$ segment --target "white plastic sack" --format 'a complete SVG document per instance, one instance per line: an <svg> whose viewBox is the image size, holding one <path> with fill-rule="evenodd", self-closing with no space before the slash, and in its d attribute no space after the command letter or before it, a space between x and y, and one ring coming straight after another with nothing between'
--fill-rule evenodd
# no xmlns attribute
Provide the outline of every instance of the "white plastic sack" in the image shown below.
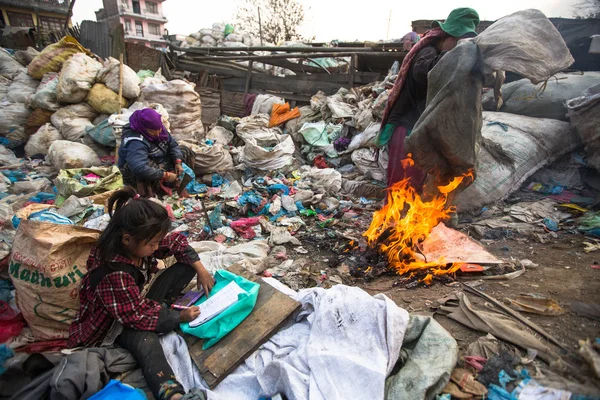
<svg viewBox="0 0 600 400"><path fill-rule="evenodd" d="M199 94L194 89L195 85L182 80L174 80L164 83L156 83L157 78L153 79L147 78L142 86L142 94L139 101L144 101L161 104L167 111L169 115L170 132L176 140L201 140L204 136L204 129L201 118L202 114L201 102Z"/></svg>
<svg viewBox="0 0 600 400"><path fill-rule="evenodd" d="M39 128L37 132L30 137L25 147L25 154L29 157L37 154L41 154L46 155L51 145L54 141L63 139L61 135L57 129L53 127L49 122L43 126Z"/></svg>
<svg viewBox="0 0 600 400"><path fill-rule="evenodd" d="M5 77L11 79L19 73L27 70L17 60L4 49L0 47L0 75Z"/></svg>
<svg viewBox="0 0 600 400"><path fill-rule="evenodd" d="M212 36L208 35L201 37L201 41L204 45L211 46L216 46L217 42Z"/></svg>
<svg viewBox="0 0 600 400"><path fill-rule="evenodd" d="M356 112L356 108L353 106L344 102L335 96L327 97L327 105L332 113L332 117L336 119L343 118L352 118Z"/></svg>
<svg viewBox="0 0 600 400"><path fill-rule="evenodd" d="M579 146L580 142L573 128L566 122L556 120L535 118L495 112L484 112L482 134L483 138L477 160L475 181L457 197L457 205L460 211L478 210L483 206L502 199L520 188L525 180L543 166L550 163ZM503 127L507 127L509 131L504 131Z"/></svg>
<svg viewBox="0 0 600 400"><path fill-rule="evenodd" d="M95 128L91 121L85 118L74 118L72 119L67 119L62 121L59 131L62 137L66 140L73 141L77 141L86 135L87 130Z"/></svg>
<svg viewBox="0 0 600 400"><path fill-rule="evenodd" d="M582 95L568 101L567 106L569 110L569 116L572 124L575 128L579 137L585 146L586 156L586 161L592 166L600 171L600 84L583 91Z"/></svg>
<svg viewBox="0 0 600 400"><path fill-rule="evenodd" d="M560 33L541 11L533 9L520 11L500 19L494 23L474 39L482 54L486 70L484 74L489 75L495 71L510 71L528 78L534 83L543 82L558 72L567 69L574 61Z"/></svg>
<svg viewBox="0 0 600 400"><path fill-rule="evenodd" d="M314 190L324 189L331 194L334 195L340 193L342 182L342 177L341 173L332 168L322 169L305 166L300 169L303 181L307 180Z"/></svg>
<svg viewBox="0 0 600 400"><path fill-rule="evenodd" d="M256 97L252 110L251 115L261 114L265 114L270 115L274 104L285 104L285 100L277 96L264 94L261 94Z"/></svg>
<svg viewBox="0 0 600 400"><path fill-rule="evenodd" d="M35 91L39 84L39 81L30 77L26 71L22 71L15 76L12 83L8 88L8 91L6 95L7 100L13 103L24 103L28 102L29 98Z"/></svg>
<svg viewBox="0 0 600 400"><path fill-rule="evenodd" d="M207 133L206 138L207 139L211 140L217 144L224 146L228 145L233 139L234 135L232 132L223 127L219 126L216 126Z"/></svg>
<svg viewBox="0 0 600 400"><path fill-rule="evenodd" d="M295 151L295 147L291 137L287 136L284 141L276 145L272 150L268 150L258 145L253 138L248 138L244 147L240 155L240 161L247 167L254 168L263 171L270 171L282 168L291 164L293 160L293 155Z"/></svg>
<svg viewBox="0 0 600 400"><path fill-rule="evenodd" d="M362 148L353 152L351 157L353 162L362 173L367 176L379 181L384 181L385 179L384 175L378 164L378 150L374 148Z"/></svg>
<svg viewBox="0 0 600 400"><path fill-rule="evenodd" d="M136 111L141 110L146 108L150 108L154 110L161 115L161 120L166 129L169 131L170 129L169 115L167 111L161 104L144 102L138 101L133 104L127 109L122 109L120 114L112 114L109 118L109 125L114 126L123 126L129 124L129 119L132 114Z"/></svg>
<svg viewBox="0 0 600 400"><path fill-rule="evenodd" d="M348 151L352 151L356 150L360 148L365 148L369 147L374 146L375 139L380 129L381 123L371 123L365 130L365 131L358 134L353 137L352 140L347 149Z"/></svg>
<svg viewBox="0 0 600 400"><path fill-rule="evenodd" d="M85 168L96 166L100 166L101 162L96 153L89 147L80 143L62 140L58 140L53 142L48 151L47 160L49 162L58 170L66 169Z"/></svg>
<svg viewBox="0 0 600 400"><path fill-rule="evenodd" d="M243 42L243 36L238 34L232 33L231 33L224 39L228 42Z"/></svg>
<svg viewBox="0 0 600 400"><path fill-rule="evenodd" d="M58 129L60 130L64 121L76 118L84 118L90 120L95 119L98 114L86 103L76 104L67 106L60 109L52 115L51 120L52 124Z"/></svg>
<svg viewBox="0 0 600 400"><path fill-rule="evenodd" d="M24 132L24 126L32 110L28 109L23 103L6 103L0 105L0 136L4 136L17 142L25 142L28 137Z"/></svg>
<svg viewBox="0 0 600 400"><path fill-rule="evenodd" d="M57 88L57 98L60 102L73 104L81 102L85 100L90 90L96 81L98 73L102 67L100 63L83 53L76 53L64 62L62 69L60 73Z"/></svg>
<svg viewBox="0 0 600 400"><path fill-rule="evenodd" d="M202 144L198 145L185 141L181 141L179 144L190 148L195 154L195 160L194 171L198 177L199 176L215 173L221 173L233 170L234 166L232 157L228 151L224 149L222 145L218 144L210 145Z"/></svg>
<svg viewBox="0 0 600 400"><path fill-rule="evenodd" d="M557 74L548 81L544 88L544 83L534 85L527 79L523 79L502 85L502 96L503 104L499 111L503 112L541 118L547 118L563 120L567 120L567 115L568 110L566 104L567 100L577 97L586 89L600 83L600 72L594 71L581 73ZM494 96L491 92L487 96Z"/></svg>
<svg viewBox="0 0 600 400"><path fill-rule="evenodd" d="M256 144L263 146L267 146L275 142L281 142L282 138L282 133L281 129L277 127L269 128L269 117L265 114L258 114L242 118L236 128L237 135L246 143L251 139L255 141Z"/></svg>
<svg viewBox="0 0 600 400"><path fill-rule="evenodd" d="M109 56L109 60L105 61L103 68L98 72L98 81L102 82L110 89L117 93L119 92L120 78L120 65L119 61ZM141 80L133 70L125 64L123 66L123 84L122 93L124 98L131 99L138 98L141 92L140 86Z"/></svg>
<svg viewBox="0 0 600 400"><path fill-rule="evenodd" d="M5 146L0 145L0 166L15 165L19 163L19 160L11 150L6 148ZM2 184L2 179L3 179L0 175L0 184Z"/></svg>
<svg viewBox="0 0 600 400"><path fill-rule="evenodd" d="M39 108L51 111L57 111L60 107L57 97L58 74L52 72L45 74L35 92L35 93L30 96L29 101L29 107L34 109Z"/></svg>
<svg viewBox="0 0 600 400"><path fill-rule="evenodd" d="M198 254L202 263L209 272L213 273L220 269L225 269L233 264L237 262L242 262L244 267L252 272L258 273L262 272L261 267L268 255L269 246L266 240L255 240L254 241L233 246L228 248L222 244L210 241L195 242L191 242L190 245Z"/></svg>

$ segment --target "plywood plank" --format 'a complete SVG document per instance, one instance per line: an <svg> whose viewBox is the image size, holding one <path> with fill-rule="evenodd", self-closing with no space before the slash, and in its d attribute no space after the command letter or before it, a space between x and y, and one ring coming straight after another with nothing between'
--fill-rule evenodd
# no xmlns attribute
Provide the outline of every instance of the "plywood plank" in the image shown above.
<svg viewBox="0 0 600 400"><path fill-rule="evenodd" d="M252 281L258 282L260 286L257 302L251 314L236 328L214 346L206 350L202 350L203 340L190 335L184 334L192 358L200 370L209 387L213 388L238 366L262 344L268 340L285 322L290 315L299 308L300 304L250 273L244 270L238 265L234 265L229 268L229 271Z"/></svg>

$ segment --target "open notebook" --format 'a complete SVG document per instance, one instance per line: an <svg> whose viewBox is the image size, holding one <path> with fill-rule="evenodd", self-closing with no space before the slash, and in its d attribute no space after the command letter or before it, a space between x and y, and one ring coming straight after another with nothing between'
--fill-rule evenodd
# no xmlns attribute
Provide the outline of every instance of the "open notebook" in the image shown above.
<svg viewBox="0 0 600 400"><path fill-rule="evenodd" d="M234 304L238 301L238 295L245 292L236 282L232 281L215 294L209 297L207 301L199 305L201 313L198 317L189 323L189 327L196 327L210 320Z"/></svg>

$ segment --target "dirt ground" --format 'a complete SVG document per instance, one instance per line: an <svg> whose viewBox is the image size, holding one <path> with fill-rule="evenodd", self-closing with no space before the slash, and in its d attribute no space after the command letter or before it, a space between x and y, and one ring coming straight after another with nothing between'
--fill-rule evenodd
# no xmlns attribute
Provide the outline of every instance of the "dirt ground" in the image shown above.
<svg viewBox="0 0 600 400"><path fill-rule="evenodd" d="M545 316L524 313L522 314L554 336L568 348L577 351L579 340L600 337L600 322L576 314L570 307L571 301L600 304L600 270L590 267L600 260L600 251L585 254L582 242L590 240L583 235L565 232L543 244L521 236L482 243L488 251L507 262L528 259L539 266L527 268L524 274L510 281L485 281L476 288L498 300L513 299L521 294L536 294L556 300L565 311L561 316ZM400 276L390 273L368 281L363 278L353 278L342 272L338 278L330 276L341 270L340 262L344 246L349 240L339 237L341 230L359 237L372 213L364 212L359 221L336 227L339 235L336 239L317 227L310 228L297 234L308 254L302 255L295 253L291 245L288 249L288 257L306 264L316 282L325 286L341 278L344 283L360 287L373 295L381 292L394 300L396 304L412 313L432 315L434 309L430 308L437 300L459 290L456 285L435 282L430 286L421 285L410 290L399 284ZM474 331L444 316L434 315L435 319L443 325L454 337L462 350L484 333ZM484 306L485 300L469 294L470 299L475 305Z"/></svg>

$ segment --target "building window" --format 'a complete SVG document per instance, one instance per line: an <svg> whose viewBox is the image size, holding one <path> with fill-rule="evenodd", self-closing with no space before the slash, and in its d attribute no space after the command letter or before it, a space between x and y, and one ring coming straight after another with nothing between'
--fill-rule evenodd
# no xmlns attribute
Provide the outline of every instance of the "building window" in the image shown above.
<svg viewBox="0 0 600 400"><path fill-rule="evenodd" d="M135 22L136 31L136 35L142 37L144 36L142 23L140 22Z"/></svg>
<svg viewBox="0 0 600 400"><path fill-rule="evenodd" d="M12 12L7 12L8 19L10 26L17 27L34 27L33 19L31 14Z"/></svg>
<svg viewBox="0 0 600 400"><path fill-rule="evenodd" d="M124 9L128 9L129 7L129 1L127 0L121 0L121 4Z"/></svg>
<svg viewBox="0 0 600 400"><path fill-rule="evenodd" d="M131 24L131 20L128 20L128 19L124 21L125 23L125 31L127 32L131 32L132 30Z"/></svg>
<svg viewBox="0 0 600 400"><path fill-rule="evenodd" d="M140 2L135 0L133 0L132 3L133 12L136 14L141 14Z"/></svg>
<svg viewBox="0 0 600 400"><path fill-rule="evenodd" d="M149 33L153 35L160 35L160 26L156 24L149 23L148 25Z"/></svg>
<svg viewBox="0 0 600 400"><path fill-rule="evenodd" d="M149 13L154 14L158 14L158 7L156 3L152 2L146 1L146 11Z"/></svg>
<svg viewBox="0 0 600 400"><path fill-rule="evenodd" d="M40 16L40 25L42 29L50 31L60 31L63 29L65 21L59 18L43 16Z"/></svg>

